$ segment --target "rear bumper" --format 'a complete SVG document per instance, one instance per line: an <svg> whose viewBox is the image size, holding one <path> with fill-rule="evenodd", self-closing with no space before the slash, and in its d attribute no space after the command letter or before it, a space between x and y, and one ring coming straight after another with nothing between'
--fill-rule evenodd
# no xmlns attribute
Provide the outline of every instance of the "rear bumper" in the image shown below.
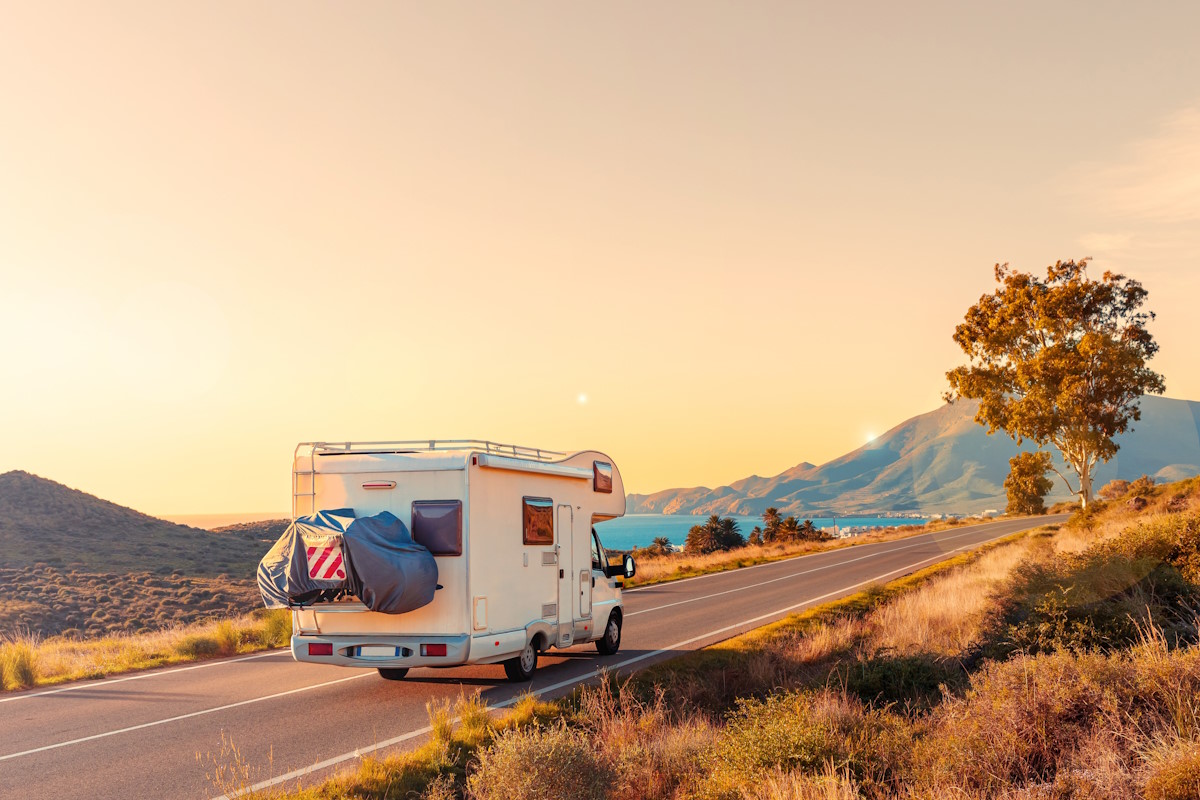
<svg viewBox="0 0 1200 800"><path fill-rule="evenodd" d="M466 663L470 653L470 636L466 634L456 635L424 635L382 636L296 634L291 639L291 652L296 661L365 668L405 668L454 666ZM421 645L444 645L446 654L442 656L421 655ZM332 655L310 655L310 645L331 645ZM389 648L393 650L391 654L381 651Z"/></svg>

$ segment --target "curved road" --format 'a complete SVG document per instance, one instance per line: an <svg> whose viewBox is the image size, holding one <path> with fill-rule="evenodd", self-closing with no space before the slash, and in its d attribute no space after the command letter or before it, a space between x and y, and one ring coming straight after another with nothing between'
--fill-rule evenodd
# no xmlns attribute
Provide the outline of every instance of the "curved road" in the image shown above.
<svg viewBox="0 0 1200 800"><path fill-rule="evenodd" d="M794 611L850 594L873 582L890 580L1002 536L1065 519L1065 515L975 525L883 543L859 545L757 566L627 591L622 650L614 656L600 658L591 644L543 655L531 684L506 684L501 666L412 670L404 682L390 682L369 671L293 662L288 651L276 651L0 697L0 800L42 798L178 798L204 800L223 793L211 778L216 764L230 764L222 754L222 741L233 742L249 768L248 785L309 782L379 749L408 747L427 733L426 701L435 698L452 699L478 690L491 707L504 707L526 690L548 697L567 692L602 668L627 671L714 643L781 618Z"/></svg>

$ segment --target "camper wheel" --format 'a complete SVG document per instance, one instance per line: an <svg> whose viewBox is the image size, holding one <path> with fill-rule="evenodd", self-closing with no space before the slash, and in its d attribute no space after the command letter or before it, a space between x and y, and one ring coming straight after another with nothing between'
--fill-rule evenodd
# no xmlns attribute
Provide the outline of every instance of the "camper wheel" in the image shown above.
<svg viewBox="0 0 1200 800"><path fill-rule="evenodd" d="M621 638L621 616L619 611L614 610L610 616L604 634L600 639L596 641L596 647L599 653L603 655L611 655L616 653L619 649Z"/></svg>
<svg viewBox="0 0 1200 800"><path fill-rule="evenodd" d="M535 640L528 643L518 656L503 662L504 669L509 681L520 682L528 681L532 676L536 668L538 656L536 636Z"/></svg>
<svg viewBox="0 0 1200 800"><path fill-rule="evenodd" d="M396 681L404 679L408 671L408 668L378 668L378 672L384 679Z"/></svg>

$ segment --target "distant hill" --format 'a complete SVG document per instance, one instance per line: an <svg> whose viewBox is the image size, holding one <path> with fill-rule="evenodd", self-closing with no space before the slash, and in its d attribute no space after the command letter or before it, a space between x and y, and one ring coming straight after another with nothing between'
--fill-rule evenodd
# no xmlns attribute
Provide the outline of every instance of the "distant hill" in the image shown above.
<svg viewBox="0 0 1200 800"><path fill-rule="evenodd" d="M265 550L257 529L241 530L239 525L224 533L188 527L149 516L27 472L17 471L0 474L0 548L6 568L36 563L111 571L142 570L171 572L177 570L196 576L236 575L253 576L256 565Z"/></svg>
<svg viewBox="0 0 1200 800"><path fill-rule="evenodd" d="M257 541L272 544L283 534L291 523L291 519L285 518L279 518L238 523L212 529L213 533L237 535L243 537L248 537Z"/></svg>
<svg viewBox="0 0 1200 800"><path fill-rule="evenodd" d="M254 576L258 561L278 535L268 522L240 525L221 531L208 531L160 520L24 471L0 473L0 587L0 633L28 631L43 635L65 632L91 635L161 628L176 624L249 611L260 603Z"/></svg>
<svg viewBox="0 0 1200 800"><path fill-rule="evenodd" d="M700 487L667 490L648 495L628 495L628 513L668 513L757 515L771 505L787 513L817 516L830 513L845 515L872 512L975 513L989 509L1003 509L1007 503L1002 483L1008 473L1008 461L1019 449L1003 432L989 436L974 420L977 404L963 401L909 419L863 447L818 467L805 462L769 479L755 476L715 489ZM1165 482L1200 474L1200 402L1148 396L1141 399L1142 420L1117 440L1121 448L1113 460L1097 469L1096 488L1115 478L1131 480L1145 473ZM1061 480L1056 479L1052 499L1069 499Z"/></svg>

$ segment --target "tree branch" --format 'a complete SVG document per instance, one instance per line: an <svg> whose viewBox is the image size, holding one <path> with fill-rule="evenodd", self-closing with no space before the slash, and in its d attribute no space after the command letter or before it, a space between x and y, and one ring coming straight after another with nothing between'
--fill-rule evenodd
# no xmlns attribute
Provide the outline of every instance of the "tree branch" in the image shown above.
<svg viewBox="0 0 1200 800"><path fill-rule="evenodd" d="M1072 486L1064 475L1052 465L1051 470L1062 479L1068 490L1072 496L1078 496L1080 492L1072 488Z"/></svg>

